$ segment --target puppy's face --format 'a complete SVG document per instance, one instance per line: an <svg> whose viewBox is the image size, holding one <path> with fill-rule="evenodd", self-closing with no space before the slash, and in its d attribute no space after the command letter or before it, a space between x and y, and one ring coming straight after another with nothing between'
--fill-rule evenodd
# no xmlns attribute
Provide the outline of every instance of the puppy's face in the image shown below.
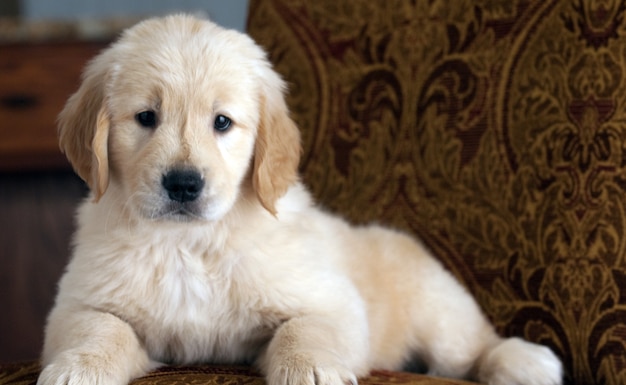
<svg viewBox="0 0 626 385"><path fill-rule="evenodd" d="M219 218L232 206L253 154L253 147L260 118L260 92L248 47L241 46L238 34L213 29L209 31L188 36L184 34L161 36L173 40L162 45L132 39L120 55L130 59L119 61L112 71L108 102L110 124L109 159L113 174L126 191L130 206L144 217L159 219Z"/></svg>
<svg viewBox="0 0 626 385"><path fill-rule="evenodd" d="M60 117L60 142L78 173L90 184L96 200L105 194L110 182L121 191L125 200L119 203L139 217L154 220L219 220L233 205L240 196L241 186L245 178L250 178L260 204L273 213L275 202L295 180L299 153L299 136L296 128L289 118L282 95L283 82L271 69L262 51L245 35L223 29L209 22L183 15L146 21L127 31L117 43L92 61L86 70L81 88L69 100Z"/></svg>

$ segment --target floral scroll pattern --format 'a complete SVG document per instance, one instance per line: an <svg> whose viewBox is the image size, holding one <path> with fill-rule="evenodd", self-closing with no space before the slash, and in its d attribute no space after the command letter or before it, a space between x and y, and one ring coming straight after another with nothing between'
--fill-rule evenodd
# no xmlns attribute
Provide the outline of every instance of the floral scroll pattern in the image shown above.
<svg viewBox="0 0 626 385"><path fill-rule="evenodd" d="M565 362L567 383L626 383L626 121L626 3L622 1L577 0L515 1L504 0L403 2L271 0L251 2L250 33L269 50L276 67L290 83L289 105L303 132L304 157L302 165L303 176L323 205L342 213L358 223L376 220L417 234L471 290L502 334L519 335L550 346Z"/></svg>
<svg viewBox="0 0 626 385"><path fill-rule="evenodd" d="M263 385L267 382L258 371L246 366L208 365L200 366L164 366L131 381L129 385ZM435 379L431 377L408 373L401 373L382 371L374 371L368 377L360 379L358 384L367 385L461 385L468 384L462 381ZM5 364L0 365L0 385L35 385L41 370L40 364L36 362L23 362L25 363Z"/></svg>

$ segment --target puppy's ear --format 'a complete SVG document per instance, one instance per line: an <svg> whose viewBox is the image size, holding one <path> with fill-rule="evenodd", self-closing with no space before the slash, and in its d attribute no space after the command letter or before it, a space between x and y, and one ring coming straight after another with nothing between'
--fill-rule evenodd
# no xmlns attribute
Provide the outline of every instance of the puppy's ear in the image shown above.
<svg viewBox="0 0 626 385"><path fill-rule="evenodd" d="M296 125L289 116L288 109L285 102L283 94L285 86L283 81L268 65L263 71L261 83L261 117L255 147L253 172L252 177L253 186L260 202L271 214L276 215L275 202L285 194L290 185L296 182L298 178L298 167L301 154L300 134Z"/></svg>
<svg viewBox="0 0 626 385"><path fill-rule="evenodd" d="M83 74L81 87L68 100L58 119L59 140L60 148L66 155L76 172L89 186L93 193L94 200L98 201L105 191L108 185L109 176L108 163L108 138L110 121L104 97L107 74L110 64L106 54L102 54L90 62Z"/></svg>

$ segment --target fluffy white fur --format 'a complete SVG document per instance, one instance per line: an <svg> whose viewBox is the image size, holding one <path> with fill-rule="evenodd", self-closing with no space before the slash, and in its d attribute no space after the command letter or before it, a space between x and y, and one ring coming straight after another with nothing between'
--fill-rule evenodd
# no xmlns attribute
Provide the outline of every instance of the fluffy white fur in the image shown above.
<svg viewBox="0 0 626 385"><path fill-rule="evenodd" d="M88 65L80 89L70 98L59 119L61 145L80 176L90 185L93 194L79 209L73 257L60 284L57 300L48 320L39 385L92 384L122 385L164 363L254 363L264 372L270 385L339 385L353 383L373 369L398 369L418 355L433 375L476 378L485 384L561 384L561 363L549 349L517 339L499 338L472 298L419 243L405 235L376 226L356 227L317 208L298 179L299 135L283 101L283 82L270 66L263 52L249 37L188 16L173 16L139 23ZM197 170L205 184L195 201L175 202L164 189L163 178L169 171ZM143 127L136 114L148 111L156 117L154 127ZM218 115L230 118L233 124L223 133L213 128Z"/></svg>

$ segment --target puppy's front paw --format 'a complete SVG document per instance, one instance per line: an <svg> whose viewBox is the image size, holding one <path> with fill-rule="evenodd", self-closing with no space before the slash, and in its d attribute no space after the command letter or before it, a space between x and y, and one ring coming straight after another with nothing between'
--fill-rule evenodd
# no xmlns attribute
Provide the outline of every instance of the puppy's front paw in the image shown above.
<svg viewBox="0 0 626 385"><path fill-rule="evenodd" d="M314 354L304 353L294 353L277 358L272 361L268 374L267 379L269 385L357 385L358 382L354 373L347 368L330 360L321 359Z"/></svg>
<svg viewBox="0 0 626 385"><path fill-rule="evenodd" d="M44 368L37 381L37 385L77 385L81 384L100 385L126 385L129 379L125 377L126 374L124 370L116 369L112 363L99 355L87 353L80 353L68 351L57 356L55 360Z"/></svg>

